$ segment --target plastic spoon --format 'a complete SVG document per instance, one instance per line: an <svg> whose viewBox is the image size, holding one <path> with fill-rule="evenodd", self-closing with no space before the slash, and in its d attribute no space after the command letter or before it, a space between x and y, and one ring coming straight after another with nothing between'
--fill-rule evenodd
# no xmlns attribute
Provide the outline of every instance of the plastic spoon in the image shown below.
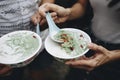
<svg viewBox="0 0 120 80"><path fill-rule="evenodd" d="M52 40L59 43L63 43L63 41L55 39L55 37L54 37L60 30L60 29L54 22L49 12L46 13L46 18L48 23L49 29L49 34Z"/></svg>
<svg viewBox="0 0 120 80"><path fill-rule="evenodd" d="M36 32L39 36L40 34L40 28L39 23L37 23L36 28Z"/></svg>

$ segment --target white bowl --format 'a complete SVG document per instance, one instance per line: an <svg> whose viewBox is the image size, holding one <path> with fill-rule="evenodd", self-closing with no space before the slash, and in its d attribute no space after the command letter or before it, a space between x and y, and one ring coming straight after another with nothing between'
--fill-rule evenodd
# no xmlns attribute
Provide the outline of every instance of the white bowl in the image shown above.
<svg viewBox="0 0 120 80"><path fill-rule="evenodd" d="M39 53L42 43L42 41L39 35L34 32L26 30L19 30L21 31L16 31L9 33L5 35L0 38L0 63L3 64L10 65L8 66L15 67L22 67L30 63Z"/></svg>
<svg viewBox="0 0 120 80"><path fill-rule="evenodd" d="M45 47L48 52L48 53L54 57L56 58L54 59L56 59L63 62L67 60L74 59L80 58L79 57L84 55L85 54L89 51L88 47L84 52L77 55L72 55L72 56L68 54L70 53L66 53L66 51L62 49L61 48L60 44L57 43L52 40L48 34L48 36L45 41ZM72 28L65 28L61 30L64 30L73 32L77 32L79 36L80 35L82 34L84 38L87 43L91 43L91 39L87 33L81 30Z"/></svg>

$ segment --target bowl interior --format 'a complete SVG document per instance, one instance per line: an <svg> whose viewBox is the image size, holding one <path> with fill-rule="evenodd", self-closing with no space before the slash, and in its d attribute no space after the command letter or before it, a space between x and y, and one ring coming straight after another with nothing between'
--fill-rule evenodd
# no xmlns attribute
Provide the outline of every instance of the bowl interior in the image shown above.
<svg viewBox="0 0 120 80"><path fill-rule="evenodd" d="M88 47L84 52L83 52L79 54L75 55L69 55L69 53L66 53L65 50L61 49L61 48L60 44L57 43L52 40L51 40L50 36L48 36L45 41L45 47L49 54L55 57L55 58L64 59L72 59L77 58L83 55L89 51ZM81 30L72 28L63 28L65 29L61 29L64 30L73 32L77 32L79 36L80 35L82 34L88 44L89 43L91 42L91 39L88 34ZM72 53L71 52L71 54L72 54Z"/></svg>
<svg viewBox="0 0 120 80"><path fill-rule="evenodd" d="M42 41L39 35L34 32L25 30L20 30L22 31L16 31L9 33L5 35L0 38L0 63L7 64L17 64L25 61L31 58L36 55L39 51L41 47L42 43Z"/></svg>

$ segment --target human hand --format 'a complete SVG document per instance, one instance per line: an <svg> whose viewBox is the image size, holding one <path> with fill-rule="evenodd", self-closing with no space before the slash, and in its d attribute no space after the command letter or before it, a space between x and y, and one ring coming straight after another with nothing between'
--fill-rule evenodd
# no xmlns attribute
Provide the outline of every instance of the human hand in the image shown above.
<svg viewBox="0 0 120 80"><path fill-rule="evenodd" d="M56 24L57 23L61 23L66 21L69 17L71 11L69 11L71 10L67 8L66 10L64 7L59 6L55 4L50 3L46 3L42 5L39 7L39 12L42 17L45 18L46 14L46 12L50 11L52 17Z"/></svg>
<svg viewBox="0 0 120 80"><path fill-rule="evenodd" d="M11 67L1 64L0 65L0 76L4 76L8 74L12 69Z"/></svg>
<svg viewBox="0 0 120 80"><path fill-rule="evenodd" d="M97 45L93 43L92 43L88 45L88 47L96 52L92 57L88 57L90 58L84 56L77 60L71 60L66 62L67 65L70 65L74 67L79 68L86 69L84 70L90 71L97 67L106 63L113 60L112 56L110 55L114 52L112 51L110 51L101 46Z"/></svg>
<svg viewBox="0 0 120 80"><path fill-rule="evenodd" d="M31 20L35 25L40 22L41 19L39 18L41 18L38 11L37 10L34 14L33 16L32 14Z"/></svg>

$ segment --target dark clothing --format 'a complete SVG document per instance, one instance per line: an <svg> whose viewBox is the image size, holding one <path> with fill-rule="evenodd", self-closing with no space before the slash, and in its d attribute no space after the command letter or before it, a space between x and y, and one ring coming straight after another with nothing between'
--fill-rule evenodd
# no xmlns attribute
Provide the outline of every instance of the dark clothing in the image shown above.
<svg viewBox="0 0 120 80"><path fill-rule="evenodd" d="M21 68L14 68L11 73L10 75L2 77L0 77L0 80L23 80L23 78L24 72L23 74L24 71L23 70L25 69Z"/></svg>
<svg viewBox="0 0 120 80"><path fill-rule="evenodd" d="M103 66L98 67L89 73L87 77L88 79L89 80L120 80L120 60L116 60L118 61L111 62L107 64L101 65ZM91 29L87 29L90 31L88 32L92 40L92 42L93 42L102 46L109 50L115 50L120 49L120 44L114 44L102 41L101 40L96 38L92 32L92 30ZM88 53L87 56L94 55L89 53Z"/></svg>
<svg viewBox="0 0 120 80"><path fill-rule="evenodd" d="M120 61L114 61L116 62L112 62L101 66L88 73L84 70L74 68L70 68L70 71L66 77L66 79L64 80L86 80L84 79L89 80L120 80ZM113 44L102 41L96 38L93 34L90 28L91 28L90 26L91 20L93 16L93 11L89 2L88 1L88 5L86 10L86 14L81 18L74 20L71 21L67 21L67 23L66 27L68 27L77 28L82 30L88 33L90 36L92 40L92 42L96 43L97 44L101 45L110 50L120 49L120 44ZM58 4L64 7L70 7L75 3L76 3L77 0L56 0L56 4ZM85 55L89 57L93 55L94 54L93 51L90 50L90 51Z"/></svg>
<svg viewBox="0 0 120 80"><path fill-rule="evenodd" d="M68 21L61 25L60 24L57 26L61 27L61 26L65 28L75 28L83 30L83 31L88 32L88 28L91 22L92 16L93 18L93 13L92 8L89 2L86 4L88 4L86 8L86 12L84 16L74 20ZM65 79L66 80L84 80L87 76L86 71L81 69L78 69L70 67L70 70ZM72 7L77 1L78 0L54 0L57 2L54 2L58 5L62 6L66 8Z"/></svg>
<svg viewBox="0 0 120 80"><path fill-rule="evenodd" d="M32 61L28 66L28 68L31 70L35 70L33 71L37 70L36 71L44 69L51 65L52 61L53 63L54 58L44 49L39 55L39 56L36 57L34 61L33 59L33 63Z"/></svg>
<svg viewBox="0 0 120 80"><path fill-rule="evenodd" d="M86 80L84 79L89 80L120 80L120 60L112 62L111 62L107 64L101 65L103 66L98 67L92 71L88 73L84 70L73 68L71 68L69 73L66 77L66 80ZM89 34L92 40L92 42L93 42L100 45L105 47L106 49L111 50L115 50L120 49L120 44L114 44L105 42L98 39L94 36L89 26L88 28L86 28L87 33ZM94 55L94 51L92 51L90 50L86 55L87 57L91 57L90 56Z"/></svg>
<svg viewBox="0 0 120 80"><path fill-rule="evenodd" d="M87 30L86 29L90 23L93 16L93 11L91 6L89 2L87 4L86 11L83 17L81 17L77 19L65 22L66 26L63 27L65 28L75 28L83 30ZM66 8L72 7L77 1L78 0L55 0L55 3L58 5L62 6Z"/></svg>

